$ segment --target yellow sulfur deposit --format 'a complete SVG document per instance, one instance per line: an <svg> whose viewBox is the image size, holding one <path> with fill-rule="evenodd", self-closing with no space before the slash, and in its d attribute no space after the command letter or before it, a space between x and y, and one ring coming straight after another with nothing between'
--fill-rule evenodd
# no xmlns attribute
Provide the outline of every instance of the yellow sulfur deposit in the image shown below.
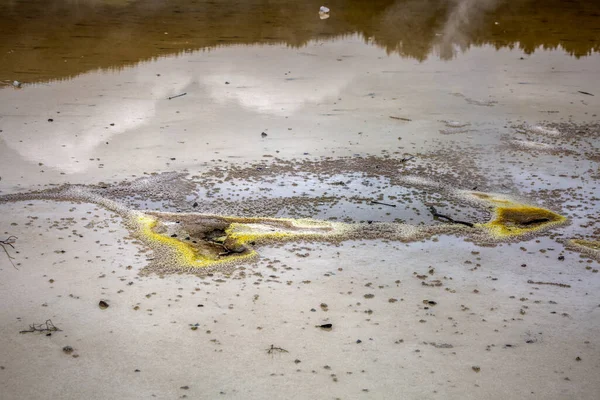
<svg viewBox="0 0 600 400"><path fill-rule="evenodd" d="M164 214L164 221L159 216L138 213L135 219L138 237L167 258L161 261L168 263L173 261L182 266L195 268L212 267L254 257L258 254L250 247L260 242L270 242L297 239L316 239L320 237L340 235L344 231L343 224L334 224L324 221L263 218L246 218L203 216L194 215L194 224L202 221L216 225L223 224L227 226L222 236L216 238L208 239L204 231L186 241L179 240L180 235L171 236L160 231L161 225L170 222L168 214ZM185 222L186 215L181 215L181 225L177 225L179 234L192 224Z"/></svg>
<svg viewBox="0 0 600 400"><path fill-rule="evenodd" d="M471 193L481 201L492 206L494 211L492 219L485 223L475 224L473 228L466 228L453 224L447 224L419 228L395 223L348 224L306 219L246 218L216 216L198 214L144 213L138 212L134 218L138 237L144 241L160 255L154 263L173 267L194 268L216 267L230 264L251 258L258 254L252 249L256 244L294 240L321 240L334 241L354 239L377 239L411 241L437 233L452 232L461 229L468 234L484 234L500 240L527 235L564 222L566 218L546 209L533 206L516 203L506 198L489 194Z"/></svg>
<svg viewBox="0 0 600 400"><path fill-rule="evenodd" d="M154 245L162 245L168 253L172 253L176 257L176 261L182 266L199 268L217 265L230 260L219 257L218 253L201 252L193 246L178 239L166 236L155 232L155 228L159 221L155 218L144 214L137 216L137 221L139 228L138 235L141 239ZM256 255L256 251L250 251L234 256L237 258L250 258Z"/></svg>
<svg viewBox="0 0 600 400"><path fill-rule="evenodd" d="M115 212L123 217L132 234L154 251L154 256L145 272L172 273L218 267L227 267L257 256L254 246L261 244L297 240L338 242L348 240L376 240L397 241L406 243L429 239L438 235L461 235L482 243L513 240L529 236L565 222L566 218L546 209L520 203L509 195L497 193L488 193L450 188L423 179L407 177L406 182L411 185L426 186L439 189L449 197L461 200L478 209L490 210L494 213L489 221L480 223L456 221L446 216L447 222L428 225L413 225L390 222L369 221L365 223L343 223L309 219L236 217L197 213L176 213L153 211L142 211L131 209L117 200L98 193L96 188L90 188L79 185L66 185L60 188L37 192L0 196L0 202L9 202L41 199L90 202ZM570 245L600 258L600 243L581 240L571 240ZM152 178L141 178L141 188L152 186ZM132 189L128 183L127 190Z"/></svg>
<svg viewBox="0 0 600 400"><path fill-rule="evenodd" d="M502 201L502 205L496 205L493 218L489 222L477 225L488 229L493 236L501 238L519 236L541 230L541 229L560 224L566 221L566 218L551 211L533 206L509 203L505 206L505 201Z"/></svg>
<svg viewBox="0 0 600 400"><path fill-rule="evenodd" d="M339 235L344 231L343 224L335 224L323 221L303 219L298 220L288 219L262 219L254 218L246 222L232 222L226 230L227 237L227 241L233 244L240 245L245 245L260 241L277 241L306 238L306 239L329 236Z"/></svg>

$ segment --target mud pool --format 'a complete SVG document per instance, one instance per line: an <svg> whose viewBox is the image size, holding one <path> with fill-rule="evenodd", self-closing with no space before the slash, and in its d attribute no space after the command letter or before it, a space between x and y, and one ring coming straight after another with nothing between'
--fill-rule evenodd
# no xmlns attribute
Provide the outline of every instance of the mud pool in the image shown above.
<svg viewBox="0 0 600 400"><path fill-rule="evenodd" d="M0 251L0 363L0 391L3 399L275 398L356 399L597 399L599 391L600 267L600 7L595 1L471 0L336 0L332 2L161 0L13 0L0 3ZM19 334L48 320L60 330Z"/></svg>
<svg viewBox="0 0 600 400"><path fill-rule="evenodd" d="M520 204L505 196L472 191L461 191L445 187L438 183L412 177L404 178L405 182L424 189L437 188L439 197L461 202L474 208L481 208L493 217L487 222L457 222L452 218L438 213L433 205L429 205L433 219L441 219L450 223L431 226L420 226L369 220L365 222L353 223L328 222L311 219L268 218L260 215L265 211L249 210L245 201L236 204L236 208L251 216L241 217L194 213L175 213L130 209L123 202L135 197L150 198L159 194L176 193L194 188L194 183L177 174L164 174L136 180L111 187L66 186L56 189L27 193L0 196L0 202L21 202L29 200L44 200L93 203L118 213L134 236L154 250L155 256L147 271L162 273L191 272L202 274L214 272L220 265L233 266L258 255L251 246L288 241L319 241L340 242L346 240L385 240L409 242L444 234L463 234L473 240L487 244L505 240L519 240L565 223L566 218L543 208ZM303 204L312 207L321 202L319 196L309 198L303 193L306 200ZM397 208L395 204L366 200L369 205ZM297 198L288 193L282 200L289 204L294 204ZM413 202L411 196L405 194L408 204ZM269 199L262 199L262 203L268 203ZM193 208L198 207L198 202L194 202ZM467 225L470 229L460 228Z"/></svg>

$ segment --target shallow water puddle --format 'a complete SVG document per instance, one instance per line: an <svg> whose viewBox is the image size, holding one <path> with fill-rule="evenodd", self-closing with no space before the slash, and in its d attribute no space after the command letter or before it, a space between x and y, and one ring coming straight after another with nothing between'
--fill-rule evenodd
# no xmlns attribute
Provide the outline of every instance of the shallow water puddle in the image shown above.
<svg viewBox="0 0 600 400"><path fill-rule="evenodd" d="M186 271L202 273L216 268L227 267L258 256L255 247L264 244L292 241L317 241L338 242L347 240L372 239L408 242L431 238L441 234L455 234L464 236L476 242L491 243L525 238L564 223L566 218L542 208L517 203L509 196L439 187L435 182L411 177L404 178L407 184L413 183L413 187L404 187L407 192L416 188L429 186L441 191L439 195L492 212L491 220L463 223L441 214L429 205L434 217L452 222L443 224L425 224L421 225L375 221L348 223L325 221L321 220L259 217L241 217L195 213L173 213L132 209L125 206L119 196L127 200L133 195L144 197L155 196L157 190L167 192L193 186L189 181L184 181L178 174L165 174L109 187L66 186L50 190L1 196L0 202L9 202L42 199L73 202L82 201L99 205L120 214L133 236L155 251L146 272L169 273ZM238 206L246 207L243 200ZM112 198L105 197L108 192ZM132 193L131 187L138 192Z"/></svg>

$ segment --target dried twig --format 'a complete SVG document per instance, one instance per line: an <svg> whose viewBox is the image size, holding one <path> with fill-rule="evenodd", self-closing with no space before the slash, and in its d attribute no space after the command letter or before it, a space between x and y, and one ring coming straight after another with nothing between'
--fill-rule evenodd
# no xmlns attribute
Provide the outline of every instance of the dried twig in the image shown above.
<svg viewBox="0 0 600 400"><path fill-rule="evenodd" d="M168 100L174 99L180 97L187 95L187 93L183 93L181 94L169 97L168 96Z"/></svg>
<svg viewBox="0 0 600 400"><path fill-rule="evenodd" d="M392 207L396 207L396 205L386 203L375 201L371 201L372 204L376 204L381 205Z"/></svg>
<svg viewBox="0 0 600 400"><path fill-rule="evenodd" d="M411 119L407 118L400 117L394 116L389 116L389 118L398 120L407 121L407 122L412 121Z"/></svg>
<svg viewBox="0 0 600 400"><path fill-rule="evenodd" d="M274 345L271 345L271 347L267 349L266 348L267 354L274 354L275 352L284 353L288 353L288 351L284 349L279 347L275 347Z"/></svg>
<svg viewBox="0 0 600 400"><path fill-rule="evenodd" d="M11 256L8 252L5 246L9 246L14 249L13 243L16 241L17 237L12 235L7 238L8 239L2 240L0 240L0 245L7 256L13 267L18 270L13 261L11 261L15 258Z"/></svg>
<svg viewBox="0 0 600 400"><path fill-rule="evenodd" d="M559 283L549 282L545 282L529 280L526 282L530 284L541 285L551 285L561 287L570 288L571 286L571 285Z"/></svg>
<svg viewBox="0 0 600 400"><path fill-rule="evenodd" d="M457 220L454 220L454 219L448 216L440 214L437 211L434 206L429 206L430 210L434 217L434 218L438 218L446 220L451 223L460 224L471 227L475 227L473 223Z"/></svg>
<svg viewBox="0 0 600 400"><path fill-rule="evenodd" d="M58 328L52 323L53 322L49 319L44 322L46 323L38 324L32 324L29 326L29 330L23 330L19 332L23 334L25 333L38 332L46 332L50 333L52 332L61 331L62 330Z"/></svg>

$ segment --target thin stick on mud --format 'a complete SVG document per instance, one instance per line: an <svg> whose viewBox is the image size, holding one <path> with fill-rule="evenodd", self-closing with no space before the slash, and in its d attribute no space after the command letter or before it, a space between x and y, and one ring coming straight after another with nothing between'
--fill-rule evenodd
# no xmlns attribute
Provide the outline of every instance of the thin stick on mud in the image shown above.
<svg viewBox="0 0 600 400"><path fill-rule="evenodd" d="M375 201L371 201L372 204L376 204L381 205L392 207L396 207L396 205L386 203Z"/></svg>
<svg viewBox="0 0 600 400"><path fill-rule="evenodd" d="M456 220L448 216L438 213L434 206L430 206L429 208L435 219L436 218L437 218L445 220L451 223L459 224L464 225L470 227L474 227L474 224L469 222L464 221Z"/></svg>
<svg viewBox="0 0 600 400"><path fill-rule="evenodd" d="M267 354L273 354L276 352L284 353L288 353L288 351L287 350L280 347L276 347L272 344L270 348L266 349Z"/></svg>
<svg viewBox="0 0 600 400"><path fill-rule="evenodd" d="M187 93L183 93L181 94L169 97L168 96L168 100L174 99L180 97L187 95Z"/></svg>
<svg viewBox="0 0 600 400"><path fill-rule="evenodd" d="M571 288L571 285L567 284L552 282L546 282L529 280L528 279L527 283L537 285L549 285L567 288Z"/></svg>
<svg viewBox="0 0 600 400"><path fill-rule="evenodd" d="M8 251L5 246L9 246L14 249L13 243L16 241L17 237L12 235L7 238L8 239L2 240L0 240L0 245L7 256L13 267L18 270L16 266L13 261L15 259L8 252Z"/></svg>
<svg viewBox="0 0 600 400"><path fill-rule="evenodd" d="M44 322L45 323L39 324L32 324L30 325L28 330L23 330L18 333L25 334L23 333L42 332L46 332L48 333L60 331L62 330L60 329L54 325L50 319L49 319Z"/></svg>
<svg viewBox="0 0 600 400"><path fill-rule="evenodd" d="M389 116L389 118L399 120L406 121L408 122L413 121L411 119L407 118L400 117L394 116Z"/></svg>

